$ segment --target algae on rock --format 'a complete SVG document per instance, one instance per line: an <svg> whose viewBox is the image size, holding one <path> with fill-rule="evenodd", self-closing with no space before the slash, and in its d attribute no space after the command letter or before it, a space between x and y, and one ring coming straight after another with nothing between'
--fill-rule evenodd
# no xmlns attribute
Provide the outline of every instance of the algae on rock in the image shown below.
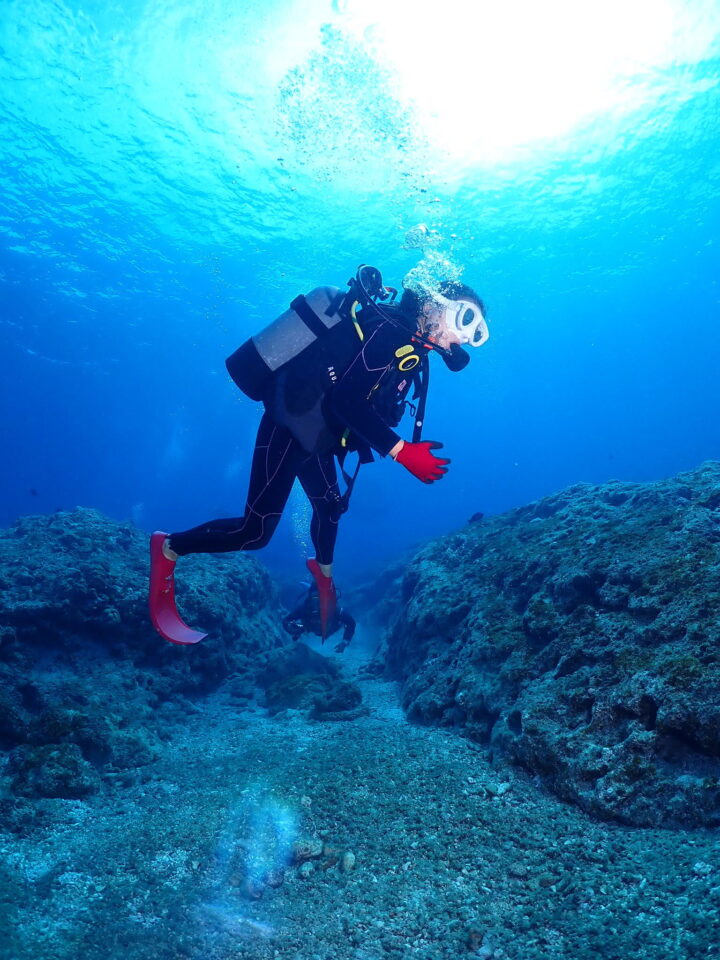
<svg viewBox="0 0 720 960"><path fill-rule="evenodd" d="M392 622L383 656L384 672L402 681L404 708L418 722L454 726L494 752L539 774L555 792L599 816L631 824L714 825L720 821L720 462L711 462L673 479L649 484L612 482L601 486L579 485L520 509L472 525L421 550L406 568L401 615Z"/></svg>
<svg viewBox="0 0 720 960"><path fill-rule="evenodd" d="M8 778L16 797L84 797L115 777L120 784L159 756L164 724L171 713L185 715L191 708L186 698L210 693L228 678L252 691L268 655L288 642L279 624L277 592L268 574L256 560L247 556L184 558L178 572L179 601L186 618L210 630L209 638L193 649L168 644L152 630L147 610L148 536L130 524L115 523L93 510L80 509L70 512L23 518L0 534L0 748L9 752Z"/></svg>

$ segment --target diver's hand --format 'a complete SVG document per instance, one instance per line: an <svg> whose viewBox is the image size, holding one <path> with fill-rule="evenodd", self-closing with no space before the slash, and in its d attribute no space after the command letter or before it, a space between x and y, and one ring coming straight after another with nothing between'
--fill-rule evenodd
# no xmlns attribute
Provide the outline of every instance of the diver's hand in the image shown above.
<svg viewBox="0 0 720 960"><path fill-rule="evenodd" d="M446 465L450 463L450 459L437 458L431 451L442 448L443 444L435 441L423 441L416 443L404 442L395 455L395 460L404 466L407 470L424 483L429 484L441 478L447 471Z"/></svg>

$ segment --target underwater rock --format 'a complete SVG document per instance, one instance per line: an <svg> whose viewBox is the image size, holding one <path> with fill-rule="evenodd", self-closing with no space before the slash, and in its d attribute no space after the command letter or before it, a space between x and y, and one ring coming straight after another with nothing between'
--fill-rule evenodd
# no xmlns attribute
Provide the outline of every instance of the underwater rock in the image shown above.
<svg viewBox="0 0 720 960"><path fill-rule="evenodd" d="M360 707L362 696L358 686L342 679L341 669L336 662L320 655L303 643L272 652L267 658L264 667L258 675L258 682L265 690L267 708L271 716L287 709L305 710L312 719L348 720L363 715Z"/></svg>
<svg viewBox="0 0 720 960"><path fill-rule="evenodd" d="M312 862L306 861L301 864L298 869L297 872L298 877L304 880L308 880L312 876L315 871L315 868Z"/></svg>
<svg viewBox="0 0 720 960"><path fill-rule="evenodd" d="M609 482L602 486L579 485L520 509L476 523L421 550L407 566L402 584L402 614L392 622L382 660L385 674L401 680L403 705L413 721L452 727L540 776L554 792L600 817L638 825L716 825L720 823L720 495L720 462L710 462L691 472L655 484Z"/></svg>
<svg viewBox="0 0 720 960"><path fill-rule="evenodd" d="M269 575L257 561L245 555L183 558L178 567L178 604L188 622L200 624L211 633L208 641L189 652L161 641L151 628L147 611L148 535L131 525L114 522L93 510L79 509L69 512L22 518L8 529L0 531L0 635L0 662L14 664L30 652L35 660L40 650L66 664L84 646L143 665L160 667L176 689L211 689L230 673L240 673L253 662L258 652L279 646L284 640L273 610L277 597Z"/></svg>
<svg viewBox="0 0 720 960"><path fill-rule="evenodd" d="M185 697L210 693L230 676L236 688L252 692L266 653L287 643L277 615L277 594L268 574L255 559L245 556L184 558L178 566L178 603L187 620L207 628L211 635L196 648L179 647L165 642L152 630L147 610L148 536L132 525L113 522L92 510L79 509L69 512L22 518L0 536L0 750L24 750L13 754L11 787L17 796L81 796L96 789L102 774L136 769L152 762L158 756L162 724L170 714L186 715L190 707ZM44 757L49 765L46 771L36 767Z"/></svg>
<svg viewBox="0 0 720 960"><path fill-rule="evenodd" d="M187 622L200 624L210 632L209 640L188 652L162 641L151 628L147 611L148 535L128 523L115 523L94 510L79 509L69 512L22 518L0 534L0 630L13 631L0 647L0 660L10 663L27 650L44 650L66 662L82 645L91 645L143 665L162 667L175 686L194 691L213 688L230 673L250 664L258 652L280 645L284 641L273 609L277 596L268 574L256 560L245 555L182 558L177 575L178 604Z"/></svg>
<svg viewBox="0 0 720 960"><path fill-rule="evenodd" d="M7 749L22 744L27 739L28 722L19 691L11 687L12 676L9 671L1 671L0 676L0 726L0 749Z"/></svg>
<svg viewBox="0 0 720 960"><path fill-rule="evenodd" d="M9 771L13 776L12 789L18 796L77 799L96 792L100 786L100 778L91 764L84 760L79 747L74 744L65 743L36 747L18 747L9 754Z"/></svg>
<svg viewBox="0 0 720 960"><path fill-rule="evenodd" d="M295 863L303 863L304 861L318 858L322 856L324 846L323 842L320 838L314 837L312 838L301 838L295 841L292 846L292 856Z"/></svg>
<svg viewBox="0 0 720 960"><path fill-rule="evenodd" d="M284 882L285 873L283 868L274 868L267 871L267 872L263 878L263 882L272 889L278 889Z"/></svg>
<svg viewBox="0 0 720 960"><path fill-rule="evenodd" d="M348 873L355 869L356 863L355 854L351 851L345 851L342 855L338 848L325 842L318 837L304 837L294 842L291 855L292 863L298 866L297 874L307 880L315 871L329 872L338 867L342 873Z"/></svg>
<svg viewBox="0 0 720 960"><path fill-rule="evenodd" d="M243 895L248 899L253 900L257 900L261 898L265 892L266 886L265 881L251 877L245 877L240 884L240 888Z"/></svg>

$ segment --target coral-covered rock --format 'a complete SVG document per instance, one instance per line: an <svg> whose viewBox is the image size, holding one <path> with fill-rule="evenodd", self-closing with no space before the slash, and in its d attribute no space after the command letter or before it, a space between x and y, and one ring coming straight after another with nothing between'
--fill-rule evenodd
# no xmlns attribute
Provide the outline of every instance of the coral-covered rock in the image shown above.
<svg viewBox="0 0 720 960"><path fill-rule="evenodd" d="M81 510L22 519L0 534L0 748L12 752L11 787L18 796L81 797L96 789L103 772L131 771L149 763L157 756L161 721L157 708L164 706L182 713L184 697L210 692L228 677L251 692L267 653L287 643L277 612L277 595L268 574L255 559L246 556L192 557L179 561L177 576L178 603L186 619L207 629L210 635L202 644L189 648L168 644L152 630L147 609L148 536L131 525L114 523L93 510Z"/></svg>
<svg viewBox="0 0 720 960"><path fill-rule="evenodd" d="M28 724L26 712L23 708L22 698L14 685L12 671L0 671L0 749L8 749L24 742L27 736Z"/></svg>
<svg viewBox="0 0 720 960"><path fill-rule="evenodd" d="M79 509L69 512L22 518L0 535L0 630L6 631L0 650L0 661L11 662L30 651L45 650L66 663L87 643L114 656L132 658L137 665L160 667L176 688L198 691L214 687L229 673L252 671L257 654L285 642L273 611L277 594L268 574L256 560L243 554L184 558L178 564L176 577L179 608L187 622L200 625L211 634L206 642L190 649L175 647L161 640L150 625L147 609L148 536L132 525L115 523L93 510Z"/></svg>
<svg viewBox="0 0 720 960"><path fill-rule="evenodd" d="M385 671L403 681L403 703L411 719L455 727L502 755L541 775L556 792L598 815L635 824L720 824L720 463L713 462L674 479L650 484L611 483L601 486L580 485L510 513L471 524L461 532L429 545L410 562L403 581L403 613L392 626L384 656Z"/></svg>
<svg viewBox="0 0 720 960"><path fill-rule="evenodd" d="M272 715L286 709L299 709L307 711L313 719L354 719L361 714L355 711L361 705L362 696L358 686L342 679L340 668L337 663L318 654L301 642L291 647L273 652L268 658L265 668L258 677L258 681L265 690L267 707Z"/></svg>
<svg viewBox="0 0 720 960"><path fill-rule="evenodd" d="M18 747L10 753L9 770L14 777L12 787L19 796L74 799L84 797L97 791L100 785L100 778L94 767L84 759L78 745L63 743L37 747Z"/></svg>

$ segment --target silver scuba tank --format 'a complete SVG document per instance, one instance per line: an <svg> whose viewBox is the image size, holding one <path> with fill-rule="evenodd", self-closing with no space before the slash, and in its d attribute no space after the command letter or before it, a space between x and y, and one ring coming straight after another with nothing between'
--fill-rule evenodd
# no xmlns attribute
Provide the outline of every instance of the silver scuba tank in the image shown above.
<svg viewBox="0 0 720 960"><path fill-rule="evenodd" d="M343 319L337 311L339 288L323 286L314 289L303 298L297 298L289 308L260 332L251 338L258 353L269 369L273 373L297 356L318 339L325 331L317 328L317 322L323 324L326 330L330 330ZM306 311L300 312L302 299L315 316L313 327L309 324Z"/></svg>
<svg viewBox="0 0 720 960"><path fill-rule="evenodd" d="M338 311L343 299L337 287L324 286L316 288L305 296L296 297L289 308L260 332L249 339L226 360L226 366L232 378L241 391L255 401L264 400L278 373L314 345L341 322L343 315Z"/></svg>

